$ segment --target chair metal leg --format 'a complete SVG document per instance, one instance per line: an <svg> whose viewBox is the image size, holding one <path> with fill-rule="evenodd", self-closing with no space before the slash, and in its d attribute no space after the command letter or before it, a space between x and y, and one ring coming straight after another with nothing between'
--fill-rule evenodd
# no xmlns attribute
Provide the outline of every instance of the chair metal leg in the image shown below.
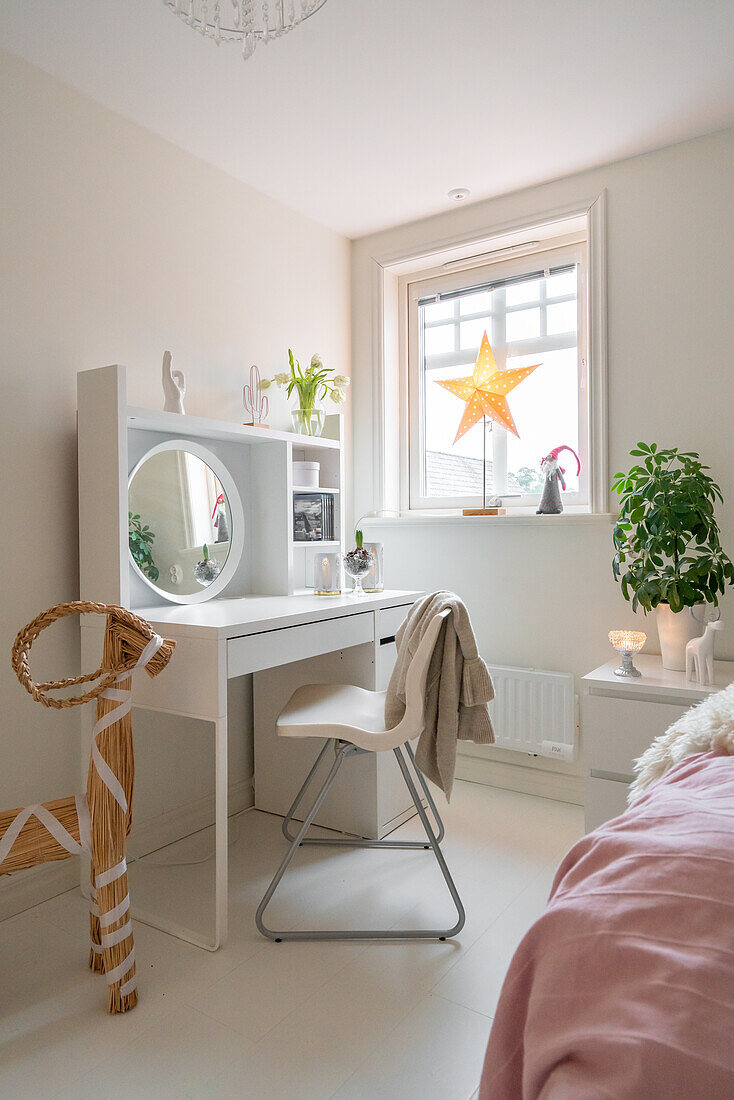
<svg viewBox="0 0 734 1100"><path fill-rule="evenodd" d="M284 824L284 831L291 841L289 849L262 899L256 914L256 926L262 935L277 942L285 940L377 940L446 939L455 935L463 928L465 921L465 910L440 848L439 834L433 831L407 764L399 748L393 750L428 839L429 845L420 842L390 842L340 839L330 843L347 844L355 847L432 848L457 911L457 922L449 929L383 929L326 931L322 930L282 931L271 930L264 924L263 915L290 863L302 843L335 779L341 765L346 756L357 752L354 746L344 743L340 749L336 741L327 741L291 808ZM300 802L330 744L336 749L336 758L312 806L297 835L291 839L285 826ZM443 837L443 826L429 791L418 772L423 790L439 825L439 833Z"/></svg>
<svg viewBox="0 0 734 1100"><path fill-rule="evenodd" d="M297 851L303 838L310 827L318 811L334 781L344 759L353 747L349 745L344 745L338 752L329 773L320 790L298 834L293 841L268 888L258 908L256 915L256 925L261 934L267 938L273 939L277 942L286 938L295 938L292 933L283 933L272 931L265 926L262 919L264 912L285 872ZM335 741L328 741L325 749L331 744L335 745Z"/></svg>
<svg viewBox="0 0 734 1100"><path fill-rule="evenodd" d="M286 815L282 823L282 831L285 837L290 843L296 838L288 831L288 826L292 819L294 814L301 802L329 747L335 744L332 740L327 740L318 755L310 771Z"/></svg>
<svg viewBox="0 0 734 1100"><path fill-rule="evenodd" d="M458 934L465 924L465 911L456 887L447 865L436 835L432 830L426 813L400 749L396 748L394 752L419 815L457 910L458 920L455 926L439 938L443 939L446 935L451 936Z"/></svg>
<svg viewBox="0 0 734 1100"><path fill-rule="evenodd" d="M438 826L437 841L440 845L445 835L445 828L425 778L416 763L412 747L409 742L405 742L405 747L412 763L414 771L417 776L435 821Z"/></svg>
<svg viewBox="0 0 734 1100"><path fill-rule="evenodd" d="M429 845L422 841L412 842L406 841L372 840L359 837L326 837L312 838L304 837L300 844L328 846L343 846L369 848L427 850ZM282 833L291 844L295 839L295 835L291 833L288 827L310 784L331 742L327 741L318 756L282 823ZM440 845L445 835L445 828L425 779L417 766L410 743L406 743L405 747L409 754L412 764L438 828L437 839ZM355 750L360 753L366 750Z"/></svg>

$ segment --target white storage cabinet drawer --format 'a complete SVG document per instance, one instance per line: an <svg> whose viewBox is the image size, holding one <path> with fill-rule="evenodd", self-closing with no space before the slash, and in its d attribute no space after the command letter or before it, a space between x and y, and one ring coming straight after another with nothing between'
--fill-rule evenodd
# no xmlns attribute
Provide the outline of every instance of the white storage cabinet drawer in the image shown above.
<svg viewBox="0 0 734 1100"><path fill-rule="evenodd" d="M605 822L618 816L626 810L627 806L628 783L590 777L587 777L585 784L585 828L587 833L595 829Z"/></svg>
<svg viewBox="0 0 734 1100"><path fill-rule="evenodd" d="M377 641L388 638L394 638L412 605L411 604L397 606L381 609L377 611Z"/></svg>
<svg viewBox="0 0 734 1100"><path fill-rule="evenodd" d="M687 707L638 699L615 698L588 694L582 698L582 715L587 767L592 776L596 773L611 773L625 777L631 777L635 760L643 754L653 741L684 713Z"/></svg>

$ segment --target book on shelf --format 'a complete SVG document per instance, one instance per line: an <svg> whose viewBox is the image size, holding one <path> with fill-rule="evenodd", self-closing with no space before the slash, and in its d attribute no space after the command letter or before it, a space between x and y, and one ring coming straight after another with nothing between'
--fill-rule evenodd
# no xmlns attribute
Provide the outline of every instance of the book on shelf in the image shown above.
<svg viewBox="0 0 734 1100"><path fill-rule="evenodd" d="M335 540L334 496L329 493L318 493L296 492L293 496L293 538L295 542L315 543Z"/></svg>

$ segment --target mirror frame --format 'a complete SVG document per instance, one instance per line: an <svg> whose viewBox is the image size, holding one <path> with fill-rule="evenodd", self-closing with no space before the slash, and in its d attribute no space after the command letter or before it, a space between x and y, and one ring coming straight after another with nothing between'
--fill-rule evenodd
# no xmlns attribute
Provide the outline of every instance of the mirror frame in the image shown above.
<svg viewBox="0 0 734 1100"><path fill-rule="evenodd" d="M130 512L129 499L130 488L134 478L148 459L159 453L183 450L201 459L213 472L222 486L228 501L232 527L229 554L220 573L210 585L199 592L179 595L165 591L145 575L134 560L128 546L128 563L138 577L159 596L170 602L180 604L194 604L204 602L221 593L231 580L240 562L244 547L245 537L244 510L235 483L229 471L219 457L201 445L185 439L169 439L149 449L137 463L128 476L128 489L126 514Z"/></svg>

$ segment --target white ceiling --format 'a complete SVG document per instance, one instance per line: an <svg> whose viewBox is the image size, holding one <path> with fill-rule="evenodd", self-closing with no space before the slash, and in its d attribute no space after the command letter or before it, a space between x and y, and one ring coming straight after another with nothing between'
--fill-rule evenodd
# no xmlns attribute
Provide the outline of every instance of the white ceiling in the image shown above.
<svg viewBox="0 0 734 1100"><path fill-rule="evenodd" d="M0 10L0 43L114 110L316 220L351 237L448 208L449 188L470 187L473 201L734 125L734 2L730 0L422 0L330 0L308 22L243 63L235 45L217 47L180 22L159 0L3 0Z"/></svg>

